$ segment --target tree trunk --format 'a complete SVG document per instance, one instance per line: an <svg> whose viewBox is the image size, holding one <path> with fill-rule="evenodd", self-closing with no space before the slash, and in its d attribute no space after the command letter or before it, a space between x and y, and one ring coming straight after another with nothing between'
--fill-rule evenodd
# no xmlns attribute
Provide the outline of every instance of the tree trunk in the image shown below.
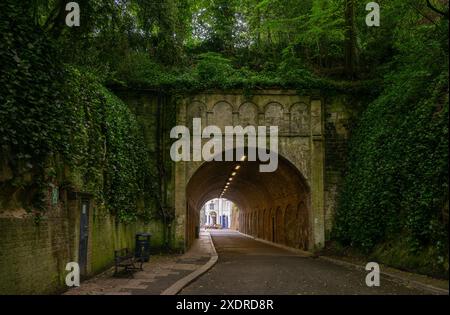
<svg viewBox="0 0 450 315"><path fill-rule="evenodd" d="M345 73L348 79L355 79L357 76L358 60L357 51L356 36L355 13L355 0L346 0L345 13L345 45L344 49L345 67Z"/></svg>

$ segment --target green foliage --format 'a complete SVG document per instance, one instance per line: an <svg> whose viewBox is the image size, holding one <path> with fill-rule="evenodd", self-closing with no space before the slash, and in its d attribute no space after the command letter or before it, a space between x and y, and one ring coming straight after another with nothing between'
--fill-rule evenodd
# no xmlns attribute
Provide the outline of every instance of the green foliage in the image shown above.
<svg viewBox="0 0 450 315"><path fill-rule="evenodd" d="M132 53L126 57L113 78L107 82L108 85L126 87L130 89L148 89L163 90L169 93L191 93L208 89L242 89L249 91L253 89L278 88L295 89L301 91L306 91L319 88L323 94L343 92L365 93L369 95L375 91L368 91L370 82L362 83L364 82L338 81L317 76L304 66L301 59L294 56L287 49L281 62L272 71L255 71L245 67L237 68L233 59L227 58L222 54L211 52L198 55L194 64L190 67L175 69L168 68L154 62L148 54L138 52Z"/></svg>
<svg viewBox="0 0 450 315"><path fill-rule="evenodd" d="M105 184L104 190L109 208L119 215L122 220L127 221L134 220L140 218L148 221L151 217L152 213L152 188L151 184L155 179L151 178L150 171L149 154L146 148L141 129L133 115L125 104L114 95L104 90L106 97L106 118L105 131L106 161Z"/></svg>
<svg viewBox="0 0 450 315"><path fill-rule="evenodd" d="M61 91L59 84L63 77L60 72L61 65L58 61L55 45L46 34L33 24L29 17L31 13L26 3L21 5L6 1L0 4L0 62L1 66L0 83L2 87L0 91L0 160L10 168L11 176L6 177L7 185L2 185L0 193L10 199L16 190L28 191L33 193L22 193L21 198L26 200L25 208L29 209L28 204L33 203L35 208L41 210L45 208L45 175L44 171L47 158L53 152L68 152L68 141L69 134L65 127L66 123ZM31 175L33 183L26 181Z"/></svg>
<svg viewBox="0 0 450 315"><path fill-rule="evenodd" d="M395 43L400 53L391 65L392 71L385 75L385 89L378 98L370 104L363 114L351 140L348 169L336 218L334 233L335 237L345 244L354 246L370 252L379 244L401 238L403 239L402 248L414 253L429 247L434 257L427 257L440 267L440 272L449 272L444 262L448 260L448 231L443 222L442 210L448 197L448 21L442 21L437 25L420 25L415 27L415 37L405 35L412 30L399 29Z"/></svg>
<svg viewBox="0 0 450 315"><path fill-rule="evenodd" d="M130 89L152 89L178 95L211 89L243 89L246 94L252 89L281 88L295 89L302 93L318 90L323 95L341 92L356 98L365 98L368 105L352 135L348 168L337 212L333 236L345 244L373 253L385 252L383 259L397 265L390 243L417 270L427 269L422 259L410 259L429 255L433 271L448 267L448 234L441 215L442 204L448 201L448 24L439 13L431 11L424 0L379 0L382 10L382 27L370 28L365 25L365 0L188 0L184 1L104 0L80 0L83 14L80 28L64 27L65 1L45 0L26 2L3 0L0 4L0 85L0 162L8 165L12 174L4 176L0 189L2 196L19 195L39 209L45 209L45 192L50 182L59 182L93 194L122 220L149 219L156 205L161 206L167 196L160 196L159 158L150 161L136 120L123 103L105 89L103 85L120 86ZM345 81L343 76L365 80Z"/></svg>
<svg viewBox="0 0 450 315"><path fill-rule="evenodd" d="M141 129L127 106L104 88L88 70L81 71L61 63L56 43L37 27L26 13L27 6L12 5L7 2L0 7L2 14L0 21L0 61L2 65L0 103L1 160L12 171L12 177L2 179L1 191L2 195L19 190L24 191L25 200L21 200L22 206L29 209L42 211L46 209L45 194L49 183L58 183L65 187L91 193L124 221L134 220L138 217L148 220L151 216L152 200L150 185L154 179L150 178L148 157ZM41 218L38 212L36 218Z"/></svg>
<svg viewBox="0 0 450 315"><path fill-rule="evenodd" d="M141 129L134 116L126 105L102 86L95 78L87 72L69 68L67 75L69 79L65 87L67 97L66 108L71 118L71 128L70 154L66 156L66 160L73 169L73 176L68 178L68 184L78 186L74 188L95 194L99 201L105 202L109 210L117 214L124 222L139 218L147 220L151 217L152 199L150 184L154 180L149 173L149 155L146 148ZM73 178L80 175L81 182Z"/></svg>
<svg viewBox="0 0 450 315"><path fill-rule="evenodd" d="M104 159L105 151L104 143L105 141L104 128L101 123L104 119L105 113L105 97L101 90L101 86L97 84L94 77L88 73L81 74L81 72L73 68L69 68L65 73L66 81L62 88L66 96L65 103L65 112L63 117L67 119L67 123L66 127L70 133L70 139L68 140L69 150L64 156L65 160L72 168L71 176L66 180L77 189L81 189L100 197L102 196Z"/></svg>
<svg viewBox="0 0 450 315"><path fill-rule="evenodd" d="M0 33L0 62L2 66L0 80L1 87L0 94L0 143L2 149L10 152L12 161L16 164L27 164L27 168L32 168L43 162L47 154L56 148L64 150L68 135L65 130L65 121L61 119L64 110L58 85L62 78L59 70L61 65L57 60L57 51L53 44L43 32L32 24L26 14L26 6L13 5L8 2L1 4ZM33 152L33 157L29 154Z"/></svg>
<svg viewBox="0 0 450 315"><path fill-rule="evenodd" d="M200 60L197 66L197 71L199 79L204 82L210 82L214 85L219 85L224 82L234 74L234 70L230 60L223 57L219 54L213 53L207 53L198 56Z"/></svg>

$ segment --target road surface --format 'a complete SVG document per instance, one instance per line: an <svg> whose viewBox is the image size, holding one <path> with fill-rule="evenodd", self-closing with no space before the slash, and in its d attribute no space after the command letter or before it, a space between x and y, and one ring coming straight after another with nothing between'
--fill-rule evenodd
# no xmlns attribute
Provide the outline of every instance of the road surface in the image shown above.
<svg viewBox="0 0 450 315"><path fill-rule="evenodd" d="M180 294L216 295L233 295L248 294L253 295L278 294L282 295L347 294L363 294L367 295L378 294L425 294L421 291L401 285L381 276L380 287L367 287L365 279L368 272L346 267L316 258L308 257L302 257L291 252L253 239L231 230L212 230L211 235L219 256L218 263L210 270L181 291Z"/></svg>

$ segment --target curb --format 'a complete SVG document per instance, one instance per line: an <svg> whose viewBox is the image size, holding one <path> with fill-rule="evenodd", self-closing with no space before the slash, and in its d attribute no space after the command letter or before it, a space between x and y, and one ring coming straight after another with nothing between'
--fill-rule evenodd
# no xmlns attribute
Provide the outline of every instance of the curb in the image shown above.
<svg viewBox="0 0 450 315"><path fill-rule="evenodd" d="M394 282L411 287L425 291L428 291L429 293L443 295L449 295L449 291L438 287L413 280L388 272L384 271L380 271L380 274L385 276ZM318 258L329 262L348 267L360 270L365 270L364 266L345 261L325 256L319 256Z"/></svg>
<svg viewBox="0 0 450 315"><path fill-rule="evenodd" d="M212 249L212 253L211 257L208 262L191 273L183 278L179 280L172 285L161 293L160 295L177 295L182 289L212 268L218 261L218 255L211 237L210 233L208 231L208 235Z"/></svg>
<svg viewBox="0 0 450 315"><path fill-rule="evenodd" d="M276 247L286 250L303 257L313 257L314 255L313 253L306 251L294 248L288 247L288 246L276 243L262 239L249 235L243 233L239 231L236 231L243 236L250 238L263 243Z"/></svg>

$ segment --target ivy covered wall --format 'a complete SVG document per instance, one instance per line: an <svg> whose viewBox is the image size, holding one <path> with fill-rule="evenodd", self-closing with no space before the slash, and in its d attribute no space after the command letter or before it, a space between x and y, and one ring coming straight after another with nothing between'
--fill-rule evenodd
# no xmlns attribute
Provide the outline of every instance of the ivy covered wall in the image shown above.
<svg viewBox="0 0 450 315"><path fill-rule="evenodd" d="M25 14L20 6L11 6L2 11L0 22L0 63L2 67L0 79L0 204L0 292L11 293L53 293L64 289L65 267L68 262L78 261L80 200L69 196L83 195L90 200L88 260L88 276L112 265L114 249L125 247L133 248L135 232L146 232L153 233L152 244L153 251L163 247L164 241L159 201L155 186L158 182L157 173L151 170L149 148L144 140L144 131L127 105L107 89L88 70L67 65L60 60L58 45Z"/></svg>
<svg viewBox="0 0 450 315"><path fill-rule="evenodd" d="M360 250L378 261L400 268L437 276L448 277L448 135L448 23L444 22L435 26L424 25L417 27L414 39L403 33L396 34L400 57L390 64L393 70L384 76L385 87L380 96L368 105L353 132L350 142L347 170L335 220L333 237L345 246Z"/></svg>

